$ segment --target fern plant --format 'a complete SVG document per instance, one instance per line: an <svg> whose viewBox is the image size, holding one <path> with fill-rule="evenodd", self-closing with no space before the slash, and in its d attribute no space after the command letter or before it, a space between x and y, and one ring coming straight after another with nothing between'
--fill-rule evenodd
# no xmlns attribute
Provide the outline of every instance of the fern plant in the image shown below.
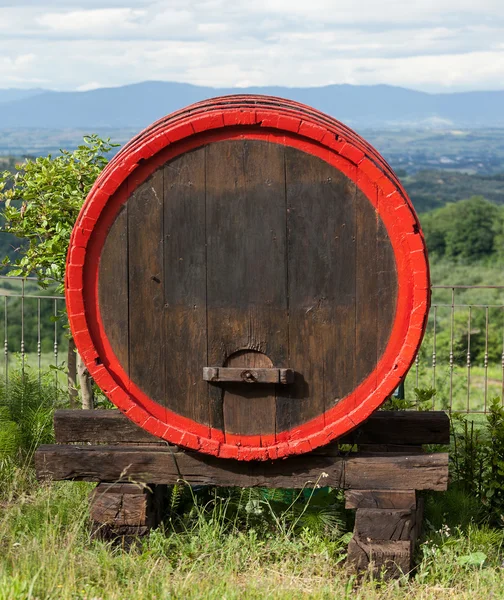
<svg viewBox="0 0 504 600"><path fill-rule="evenodd" d="M0 381L0 460L13 459L21 463L31 461L33 454L39 445L45 443L50 443L54 441L53 423L53 414L56 407L63 406L64 396L58 387L52 372L38 374L27 367L24 371L14 370L9 373L9 381L8 386L4 381Z"/></svg>

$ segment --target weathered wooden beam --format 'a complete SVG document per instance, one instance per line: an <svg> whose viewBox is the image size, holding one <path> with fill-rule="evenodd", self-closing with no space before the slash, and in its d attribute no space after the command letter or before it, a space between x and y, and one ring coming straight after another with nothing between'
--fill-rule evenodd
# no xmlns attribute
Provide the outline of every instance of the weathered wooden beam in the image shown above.
<svg viewBox="0 0 504 600"><path fill-rule="evenodd" d="M377 574L393 577L410 571L413 563L413 554L417 538L421 528L423 513L423 498L416 498L415 490L348 490L345 494L348 508L357 508L353 537L348 546L349 563L362 570L371 568Z"/></svg>
<svg viewBox="0 0 504 600"><path fill-rule="evenodd" d="M282 460L250 463L217 458L192 452L174 452L171 448L154 446L83 446L43 445L36 453L37 476L42 479L104 481L135 481L160 484L174 484L181 479L192 485L287 488L313 487L318 484L341 488L366 489L419 489L446 490L448 473L448 455L443 453L424 455L390 455L362 457L357 455L337 456L314 454L301 455Z"/></svg>
<svg viewBox="0 0 504 600"><path fill-rule="evenodd" d="M449 419L446 413L442 411L376 411L360 426L337 441L341 444L376 444L399 445L445 444L450 444L450 428Z"/></svg>
<svg viewBox="0 0 504 600"><path fill-rule="evenodd" d="M144 487L130 483L120 484L100 483L90 494L90 516L93 521L104 525L117 526L150 526L149 497L152 493Z"/></svg>
<svg viewBox="0 0 504 600"><path fill-rule="evenodd" d="M385 540L396 541L402 541L411 540L412 536L412 531L416 525L416 511L413 509L373 509L358 509L356 513L354 535L356 535L361 539L381 541Z"/></svg>
<svg viewBox="0 0 504 600"><path fill-rule="evenodd" d="M146 486L130 483L99 483L89 496L90 508L91 532L94 537L128 546L137 541L139 537L146 535L150 530L158 525L161 521L167 489L162 485L154 485Z"/></svg>
<svg viewBox="0 0 504 600"><path fill-rule="evenodd" d="M412 565L412 545L411 541L383 541L377 542L369 541L354 536L350 541L348 545L348 563L356 570L360 572L371 570L377 575L385 577L386 579L397 578L410 572Z"/></svg>
<svg viewBox="0 0 504 600"><path fill-rule="evenodd" d="M131 421L118 410L56 410L54 416L55 438L57 443L64 444L68 443L115 444L153 444L166 446L165 442L149 433Z"/></svg>
<svg viewBox="0 0 504 600"><path fill-rule="evenodd" d="M426 412L404 411L379 411L374 413L357 429L339 439L336 444L360 444L365 445L387 444L389 449L394 445L411 446L425 444L449 444L449 420L445 412L439 411ZM136 425L128 419L118 410L60 410L55 412L54 418L56 439L57 443L73 443L112 444L116 443L153 444L166 444Z"/></svg>
<svg viewBox="0 0 504 600"><path fill-rule="evenodd" d="M416 509L416 494L414 490L347 490L345 493L345 508L350 509Z"/></svg>

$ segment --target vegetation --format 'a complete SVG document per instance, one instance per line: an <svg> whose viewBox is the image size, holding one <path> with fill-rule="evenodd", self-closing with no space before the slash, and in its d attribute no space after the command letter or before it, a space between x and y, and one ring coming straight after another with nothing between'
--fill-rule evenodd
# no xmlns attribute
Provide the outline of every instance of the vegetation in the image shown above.
<svg viewBox="0 0 504 600"><path fill-rule="evenodd" d="M53 423L54 409L63 405L64 400L59 386L53 372L49 370L39 373L29 368L23 369L11 370L8 383L4 380L0 380L0 490L5 486L7 490L22 472L31 471L34 453L40 444L54 442Z"/></svg>
<svg viewBox="0 0 504 600"><path fill-rule="evenodd" d="M63 290L67 254L71 233L83 203L96 179L107 163L106 155L115 146L108 140L102 140L96 135L84 137L84 143L72 152L62 150L57 157L48 156L26 161L16 168L15 174L8 170L0 174L0 202L4 203L3 217L5 221L4 230L23 241L16 250L16 258L6 256L3 263L9 270L10 275L26 277L36 275L42 288L55 284L60 294ZM81 392L83 408L92 408L94 399L92 382L86 367L76 352L71 338L68 347L68 388L72 405L77 404L78 388Z"/></svg>
<svg viewBox="0 0 504 600"><path fill-rule="evenodd" d="M114 145L108 140L103 140L95 135L84 137L84 143L73 152L62 150L59 156L40 157L34 160L28 160L18 167L16 173L6 170L0 177L0 202L4 203L5 230L27 242L20 249L18 258L13 262L7 257L3 264L14 267L9 274L24 276L36 275L41 285L46 286L52 282L57 282L62 289L65 271L65 266L70 236L80 209L93 184L107 162L106 155Z"/></svg>
<svg viewBox="0 0 504 600"><path fill-rule="evenodd" d="M424 212L473 196L482 196L488 200L497 204L504 204L504 165L501 174L487 175L473 175L457 172L433 170L425 170L412 174L402 171L401 179L417 211Z"/></svg>
<svg viewBox="0 0 504 600"><path fill-rule="evenodd" d="M30 460L37 442L52 442L52 400L65 401L56 395L50 376L39 379L30 373L12 373L10 391L0 387L0 411L10 410L9 419L19 430L0 441L0 600L49 599L228 598L329 598L422 599L503 597L504 577L501 566L504 539L502 465L504 458L504 411L495 403L488 417L477 422L467 419L453 421L452 482L449 492L426 495L426 532L418 548L418 568L409 580L390 582L368 575L359 580L345 567L346 549L352 527L351 514L344 511L341 492L327 488L301 492L204 488L193 489L178 484L171 489L170 511L162 526L136 547L129 550L89 538L88 496L94 484L71 482L36 484ZM429 390L418 390L420 401L429 397ZM15 438L17 446L4 442Z"/></svg>
<svg viewBox="0 0 504 600"><path fill-rule="evenodd" d="M501 568L504 531L470 523L458 528L434 524L440 511L447 512L460 504L462 495L450 493L427 499L427 519L433 524L419 549L420 562L416 575L409 581L382 582L381 577L358 580L344 566L347 534L334 539L306 530L288 537L280 526L272 526L266 534L235 520L226 492L215 494L210 502L196 494L191 510L182 515L176 523L167 522L164 529L156 531L136 549L128 551L100 542L90 540L87 525L87 497L92 485L81 483L60 483L41 487L29 495L19 492L15 502L5 502L0 514L0 536L2 540L2 553L0 557L0 599L102 599L202 598L229 599L354 598L364 600L417 598L437 600L448 598L498 598L504 595L504 576Z"/></svg>
<svg viewBox="0 0 504 600"><path fill-rule="evenodd" d="M462 261L470 264L487 260L502 260L504 256L504 207L500 207L478 195L468 199L446 205L421 216L421 222L429 251L434 259L446 258L455 261Z"/></svg>

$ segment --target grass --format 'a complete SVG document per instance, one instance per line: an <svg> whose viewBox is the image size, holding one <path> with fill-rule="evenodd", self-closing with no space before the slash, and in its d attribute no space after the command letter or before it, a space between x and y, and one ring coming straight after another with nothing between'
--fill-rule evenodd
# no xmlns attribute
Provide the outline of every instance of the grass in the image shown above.
<svg viewBox="0 0 504 600"><path fill-rule="evenodd" d="M329 598L392 600L504 597L504 529L490 528L482 501L454 486L446 493L426 495L426 533L417 550L418 567L411 577L389 583L369 574L358 580L345 564L346 549L352 527L351 513L343 510L340 492L320 490L311 497L301 494L297 500L281 490L265 493L260 490L225 490L176 488L171 497L172 512L158 529L131 551L91 538L89 532L88 496L94 485L83 482L37 483L32 466L33 442L48 441L52 434L46 427L56 394L52 373L45 374L40 387L36 371L24 375L13 373L8 388L0 387L0 405L9 410L9 422L18 425L23 451L13 455L8 445L0 446L0 600L182 599Z"/></svg>
<svg viewBox="0 0 504 600"><path fill-rule="evenodd" d="M460 492L429 497L427 504L427 522L431 523L429 533L419 549L420 564L414 578L388 583L368 576L359 582L343 563L349 534L333 537L302 530L294 535L285 535L286 527L260 531L253 527L237 527L234 519L228 520L229 504L216 502L195 507L179 523L167 522L164 529L155 530L138 548L128 551L89 538L87 498L93 484L63 482L34 486L29 470L22 468L0 506L0 600L25 599L131 599L198 598L213 599L276 598L316 598L389 599L500 598L504 596L504 574L501 551L504 533L475 523L469 517L463 528L438 527L444 520L443 507L448 511L460 501Z"/></svg>
<svg viewBox="0 0 504 600"><path fill-rule="evenodd" d="M504 530L488 528L481 500L454 487L445 494L431 494L426 497L426 535L418 549L418 568L411 578L390 582L366 574L360 581L345 565L346 549L352 529L352 513L343 511L341 492L324 489L310 495L300 494L298 498L283 491L191 489L177 486L171 494L171 511L161 527L131 550L90 538L88 496L94 485L82 482L55 482L42 484L36 481L32 464L34 441L50 441L52 433L46 426L53 405L54 385L53 377L43 378L40 389L36 373L22 375L12 374L9 389L0 387L0 405L9 410L9 423L18 425L21 449L15 454L8 445L1 446L0 465L0 600L55 600L200 598L209 599L286 598L424 599L504 597L503 552Z"/></svg>

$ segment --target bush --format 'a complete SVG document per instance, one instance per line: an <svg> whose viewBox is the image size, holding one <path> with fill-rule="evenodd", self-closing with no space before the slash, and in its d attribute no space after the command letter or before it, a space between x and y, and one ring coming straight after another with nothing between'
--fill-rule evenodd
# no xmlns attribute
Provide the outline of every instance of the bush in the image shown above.
<svg viewBox="0 0 504 600"><path fill-rule="evenodd" d="M453 416L452 421L453 447L452 452L452 481L465 492L481 502L485 517L492 525L504 527L504 409L501 404L500 398L494 398L491 403L488 413L481 422L475 421L475 415Z"/></svg>
<svg viewBox="0 0 504 600"><path fill-rule="evenodd" d="M36 372L26 367L24 371L20 370L10 371L8 384L4 381L0 381L0 461L12 460L20 465L31 461L36 448L41 444L54 442L53 417L55 408L63 406L65 401L65 396L57 384L54 371Z"/></svg>

